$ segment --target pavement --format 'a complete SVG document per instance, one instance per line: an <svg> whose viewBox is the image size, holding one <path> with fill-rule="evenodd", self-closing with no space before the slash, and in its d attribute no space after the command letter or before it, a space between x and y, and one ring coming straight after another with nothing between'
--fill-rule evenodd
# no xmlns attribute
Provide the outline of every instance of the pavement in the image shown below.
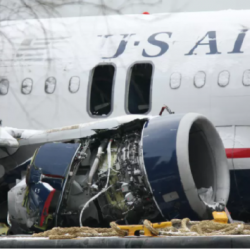
<svg viewBox="0 0 250 250"><path fill-rule="evenodd" d="M35 237L24 235L18 235L12 236L0 236L0 248L249 248L250 244L250 236L246 235L210 236L207 237L203 236L198 236L194 237L190 236L182 236L160 237L147 237L143 236L137 237L136 236L130 237L90 237L75 239L70 239L50 240L47 238Z"/></svg>

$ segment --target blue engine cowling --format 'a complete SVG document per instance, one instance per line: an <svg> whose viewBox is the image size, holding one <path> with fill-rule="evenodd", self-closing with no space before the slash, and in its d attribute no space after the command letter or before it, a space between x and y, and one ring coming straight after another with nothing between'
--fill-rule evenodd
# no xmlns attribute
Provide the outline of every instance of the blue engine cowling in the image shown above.
<svg viewBox="0 0 250 250"><path fill-rule="evenodd" d="M140 223L144 219L149 219L154 222L162 220L162 215L165 219L182 218L187 217L191 219L208 219L212 209L221 204L226 205L229 196L230 184L229 169L224 147L217 131L208 119L201 115L192 113L181 115L174 114L160 117L145 117L127 122L111 130L100 127L93 140L91 146L83 144L48 143L40 147L32 162L26 178L27 188L24 180L10 190L8 194L9 213L12 226L20 233L34 225L35 230L42 230L49 225L48 221L50 217L56 222L52 225L57 226L57 221L67 226L77 225L89 218L94 218L99 224L99 213L108 222L126 218L127 223L135 224ZM102 193L109 180L113 185L104 192L108 193L106 198L100 195L97 200L100 213L93 202L89 211L82 216L85 205L95 197L97 192ZM110 152L116 152L116 160L110 168L108 168L108 149L110 145ZM81 152L76 158L75 155L80 147L85 148L86 145L86 151ZM101 142L109 140L106 151L104 148L107 143L101 144ZM99 150L104 158L100 161ZM119 202L123 202L124 206L118 207ZM81 161L79 155L85 156ZM107 170L112 168L112 174ZM111 151L111 142L114 147ZM78 170L80 163L82 168ZM78 159L76 164L74 159ZM110 138L114 138L114 142Z"/></svg>
<svg viewBox="0 0 250 250"><path fill-rule="evenodd" d="M217 204L221 203L225 205L228 199L230 187L230 179L226 156L223 144L215 128L206 118L198 114L190 113L185 115L173 115L162 117L156 117L150 120L144 125L142 138L144 167L147 178L157 206L163 216L167 219L188 217L193 219L202 218L209 218L208 205L212 208ZM202 201L198 193L210 190L210 192L204 194L207 196L207 205Z"/></svg>

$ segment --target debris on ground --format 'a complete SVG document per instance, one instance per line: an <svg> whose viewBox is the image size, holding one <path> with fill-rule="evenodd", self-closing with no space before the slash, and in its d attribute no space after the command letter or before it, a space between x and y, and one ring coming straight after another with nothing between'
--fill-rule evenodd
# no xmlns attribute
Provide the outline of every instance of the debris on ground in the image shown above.
<svg viewBox="0 0 250 250"><path fill-rule="evenodd" d="M197 221L191 221L187 218L181 220L179 219L175 219L171 220L172 225L164 228L153 228L152 224L149 220L144 220L144 227L150 231L154 236L207 236L230 235L250 235L250 226L242 223L238 223L226 224L215 222L211 220ZM47 237L50 239L76 239L86 237L124 237L128 235L128 230L123 230L114 222L110 223L111 228L101 228L79 227L74 227L64 228L56 227L50 230L40 233L36 233L31 236L35 237ZM144 235L144 231L140 229L140 235Z"/></svg>

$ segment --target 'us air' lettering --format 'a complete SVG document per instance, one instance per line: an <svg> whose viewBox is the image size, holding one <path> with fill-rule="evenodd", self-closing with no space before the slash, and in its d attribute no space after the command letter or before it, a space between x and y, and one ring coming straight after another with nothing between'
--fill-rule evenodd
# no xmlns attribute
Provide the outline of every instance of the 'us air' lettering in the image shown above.
<svg viewBox="0 0 250 250"><path fill-rule="evenodd" d="M167 52L171 48L164 38L159 39L158 36L161 34L165 34L167 39L172 38L172 32L165 31L161 32L155 33L149 36L147 40L148 44L158 47L160 50L160 52L156 54L151 54L148 49L143 48L141 56L148 58L152 58L159 57L167 53ZM188 53L184 54L186 56L191 56L196 55L195 50L200 46L207 46L208 50L206 54L207 55L223 54L218 50L217 43L216 31L208 31L191 49ZM112 55L101 58L104 59L114 59L120 57L126 50L127 45L130 41L130 37L137 34L120 34L121 39L115 53ZM237 36L233 46L232 51L226 53L230 54L245 53L241 49L248 29L242 29ZM107 35L99 35L99 37L103 37L105 40L113 36L109 34ZM135 41L133 46L138 46L140 43L140 41ZM209 42L203 42L207 38Z"/></svg>

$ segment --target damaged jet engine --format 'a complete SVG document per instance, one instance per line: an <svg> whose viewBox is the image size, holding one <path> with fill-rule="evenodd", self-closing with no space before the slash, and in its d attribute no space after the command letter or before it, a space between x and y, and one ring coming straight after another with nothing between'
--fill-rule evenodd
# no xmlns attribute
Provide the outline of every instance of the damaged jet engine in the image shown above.
<svg viewBox="0 0 250 250"><path fill-rule="evenodd" d="M223 144L214 126L202 115L191 113L183 115L174 115L151 117L145 117L127 122L110 129L98 129L92 128L93 134L69 140L57 140L41 145L35 152L25 177L8 192L8 219L12 232L17 234L33 232L50 229L55 226L65 227L72 226L108 226L108 222L115 221L121 224L140 224L144 218L154 222L176 218L188 217L192 219L207 218L212 215L209 207L214 208L221 204L225 206L228 199L230 186L229 172Z"/></svg>

